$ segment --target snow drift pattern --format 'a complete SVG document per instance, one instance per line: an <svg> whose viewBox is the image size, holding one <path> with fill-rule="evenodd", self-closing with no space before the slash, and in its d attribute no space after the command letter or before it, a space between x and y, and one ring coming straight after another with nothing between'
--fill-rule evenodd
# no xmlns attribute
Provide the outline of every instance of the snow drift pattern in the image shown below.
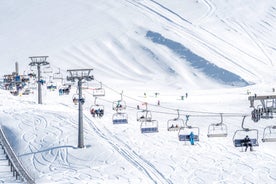
<svg viewBox="0 0 276 184"><path fill-rule="evenodd" d="M206 75L216 80L216 81L224 83L228 85L237 86L246 86L250 84L239 76L222 68L219 67L200 56L197 55L181 44L172 40L168 39L164 37L160 34L156 32L151 31L147 31L146 37L150 39L155 43L166 46L167 47L182 58L184 59L191 64L191 66L197 69L199 69Z"/></svg>

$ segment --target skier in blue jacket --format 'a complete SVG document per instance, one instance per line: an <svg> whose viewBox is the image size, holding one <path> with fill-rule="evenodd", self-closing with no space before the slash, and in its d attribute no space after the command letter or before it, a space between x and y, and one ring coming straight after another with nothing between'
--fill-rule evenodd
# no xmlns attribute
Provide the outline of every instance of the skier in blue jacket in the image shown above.
<svg viewBox="0 0 276 184"><path fill-rule="evenodd" d="M192 131L189 136L190 141L191 145L194 145L194 133Z"/></svg>

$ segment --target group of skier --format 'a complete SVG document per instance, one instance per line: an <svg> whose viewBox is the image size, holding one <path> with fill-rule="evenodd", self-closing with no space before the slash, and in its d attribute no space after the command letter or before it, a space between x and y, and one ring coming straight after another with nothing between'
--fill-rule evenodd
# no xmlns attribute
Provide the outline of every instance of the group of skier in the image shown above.
<svg viewBox="0 0 276 184"><path fill-rule="evenodd" d="M101 117L99 118L103 117L104 113L104 110L99 108L100 109L96 109L92 108L90 112L93 117Z"/></svg>

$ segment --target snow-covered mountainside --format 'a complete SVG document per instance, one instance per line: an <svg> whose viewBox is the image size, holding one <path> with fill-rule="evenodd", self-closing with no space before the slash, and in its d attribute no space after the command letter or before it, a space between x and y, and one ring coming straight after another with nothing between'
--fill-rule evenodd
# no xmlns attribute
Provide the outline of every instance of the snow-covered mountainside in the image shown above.
<svg viewBox="0 0 276 184"><path fill-rule="evenodd" d="M249 84L274 80L275 36L275 31L274 27L276 19L275 0L263 1L237 1L233 2L223 1L218 2L207 0L200 0L186 1L176 0L168 2L163 0L156 1L126 0L118 2L106 1L89 2L84 0L74 1L67 1L63 0L56 2L51 0L40 2L30 1L16 1L1 1L0 11L1 15L1 72L10 72L14 70L14 62L18 60L22 72L28 69L27 66L30 61L29 56L40 55L49 55L49 61L56 69L61 68L63 72L72 68L94 68L96 77L101 78L131 80L143 82L148 81L160 82L165 85L172 80L176 83L181 83L190 88L214 87L218 83L243 86ZM208 78L210 82L204 85L199 83L204 78ZM148 33L153 33L161 38L151 39ZM168 43L157 43L157 39L166 39Z"/></svg>
<svg viewBox="0 0 276 184"><path fill-rule="evenodd" d="M43 1L27 0L0 0L0 76L14 72L14 62L19 62L19 72L26 74L35 68L27 66L31 61L30 56L49 56L50 67L41 67L42 75L46 82L42 87L43 104L37 104L36 78L26 86L32 91L29 95L23 95L22 90L18 96L12 96L9 91L0 90L0 123L10 143L24 166L37 183L230 183L266 183L271 184L276 182L276 155L275 142L262 142L266 127L275 125L275 118L262 119L256 124L251 119L252 108L249 107L248 95L275 95L276 21L276 0L219 0L99 0L95 1L83 0L47 0ZM60 95L57 91L46 89L50 81L59 89L65 80L56 79L52 76L60 71L64 79L68 76L67 69L93 68L94 81L83 83L83 96L86 100L83 105L84 135L85 148L78 148L78 106L73 104L73 98L79 93L74 84L69 95ZM200 139L192 146L189 142L179 141L178 131L168 131L169 123L178 121L189 126ZM144 124L138 121L140 117L138 108L150 110L152 117L149 121L159 128L157 133L141 133ZM246 134L258 140L259 146L255 146L253 152L244 152L244 148L233 146L233 139L242 139ZM4 153L0 165L0 182L8 183L17 182L9 171ZM208 138L209 125L222 123L227 126L220 131L226 131L227 137ZM126 102L126 109L121 115L127 124L113 124L117 114L113 107L120 101ZM92 107L103 107L104 117L93 117L90 113ZM105 97L94 98L93 89L100 87L104 87ZM268 135L276 138L276 129ZM244 127L241 122L246 115ZM50 74L47 70L53 70Z"/></svg>

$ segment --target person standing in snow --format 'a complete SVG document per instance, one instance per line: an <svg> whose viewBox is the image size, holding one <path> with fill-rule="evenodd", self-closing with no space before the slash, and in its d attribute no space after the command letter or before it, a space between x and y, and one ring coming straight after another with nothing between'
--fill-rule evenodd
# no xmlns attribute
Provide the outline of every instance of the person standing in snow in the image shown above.
<svg viewBox="0 0 276 184"><path fill-rule="evenodd" d="M191 145L194 145L194 133L192 132L189 134L189 138Z"/></svg>

